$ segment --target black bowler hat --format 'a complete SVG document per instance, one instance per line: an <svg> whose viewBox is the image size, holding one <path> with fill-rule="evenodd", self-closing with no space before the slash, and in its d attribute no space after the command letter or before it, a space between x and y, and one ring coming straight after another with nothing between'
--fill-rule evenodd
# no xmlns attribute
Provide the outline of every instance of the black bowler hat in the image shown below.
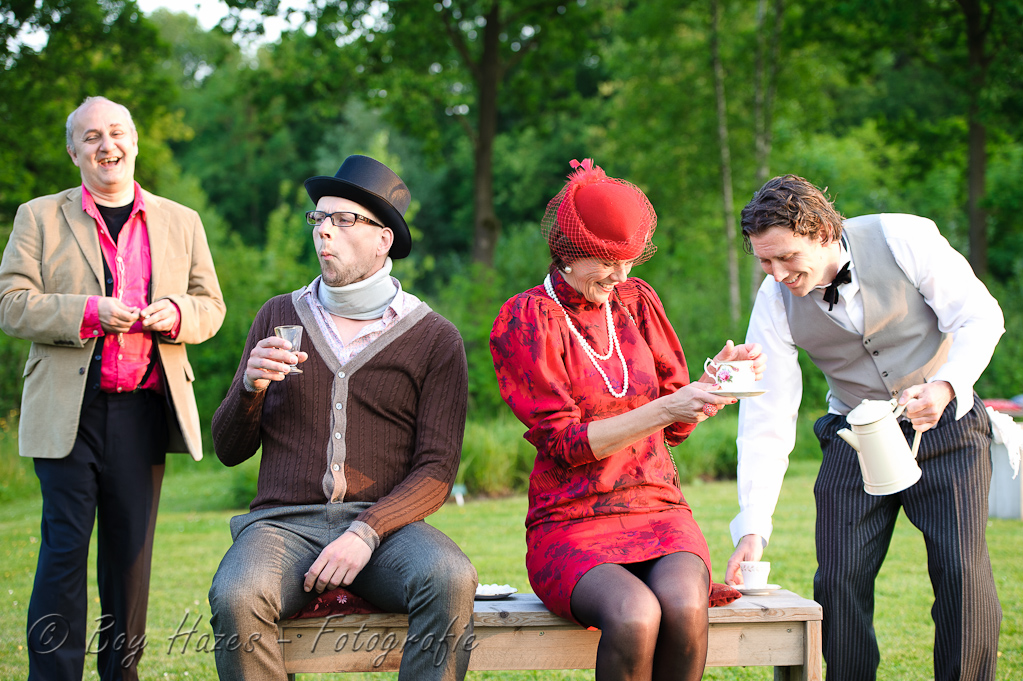
<svg viewBox="0 0 1023 681"><path fill-rule="evenodd" d="M392 259L407 258L411 249L411 238L409 229L403 217L408 208L411 198L410 192L404 182L388 167L372 158L360 155L351 155L345 159L335 176L318 176L307 179L304 184L311 199L316 204L322 196L334 196L352 200L369 208L395 235L389 254Z"/></svg>

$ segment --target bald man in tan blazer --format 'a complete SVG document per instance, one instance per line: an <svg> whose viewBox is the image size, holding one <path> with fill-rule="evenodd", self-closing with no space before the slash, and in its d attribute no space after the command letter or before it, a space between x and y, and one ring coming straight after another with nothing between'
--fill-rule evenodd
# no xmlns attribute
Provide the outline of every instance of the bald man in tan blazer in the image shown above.
<svg viewBox="0 0 1023 681"><path fill-rule="evenodd" d="M93 643L102 680L134 679L144 640L153 535L166 452L188 452L196 461L202 457L200 428L185 345L213 337L224 319L225 307L202 223L196 212L143 190L133 179L138 136L127 108L97 96L88 99L67 118L68 152L82 174L82 185L20 206L0 266L0 327L6 334L33 341L25 368L19 432L20 455L33 458L43 494L42 542L28 620L29 678L82 678L86 638L86 579L90 536L97 516L99 523L98 577L103 621L88 626L105 629Z"/></svg>

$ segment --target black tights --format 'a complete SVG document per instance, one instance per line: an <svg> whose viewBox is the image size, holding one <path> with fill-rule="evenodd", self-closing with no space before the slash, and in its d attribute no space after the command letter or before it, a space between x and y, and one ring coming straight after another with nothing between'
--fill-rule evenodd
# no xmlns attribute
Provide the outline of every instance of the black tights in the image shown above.
<svg viewBox="0 0 1023 681"><path fill-rule="evenodd" d="M598 647L595 676L598 681L627 680L658 680L696 681L702 677L706 661L708 642L708 613L709 575L703 560L694 554L681 552L644 562L624 565L604 564L589 570L576 585L571 598L572 612L579 621L600 629L602 633Z"/></svg>

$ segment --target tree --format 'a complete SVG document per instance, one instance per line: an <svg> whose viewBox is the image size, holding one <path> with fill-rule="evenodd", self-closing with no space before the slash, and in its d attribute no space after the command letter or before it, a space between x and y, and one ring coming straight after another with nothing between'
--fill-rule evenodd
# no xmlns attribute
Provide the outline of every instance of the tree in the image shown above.
<svg viewBox="0 0 1023 681"><path fill-rule="evenodd" d="M0 85L0 185L0 236L4 241L17 206L33 197L62 190L79 182L77 169L70 161L65 150L64 126L67 115L88 95L102 95L126 105L131 111L141 136L137 176L143 184L156 178L159 160L165 160L166 140L180 131L168 109L175 95L173 85L155 70L166 51L151 23L144 18L133 0L111 6L99 0L73 0L26 2L3 0L0 4L0 52L4 59ZM38 50L15 39L23 30L41 32L46 44Z"/></svg>
<svg viewBox="0 0 1023 681"><path fill-rule="evenodd" d="M784 11L784 0L774 0L774 21L769 35L765 26L767 19L766 0L757 0L756 23L756 42L754 72L754 100L753 109L756 161L756 175L754 184L758 188L764 185L770 176L770 162L773 134L772 128L774 105L780 62L781 30ZM751 261L750 300L754 301L763 279L761 267L755 259Z"/></svg>
<svg viewBox="0 0 1023 681"><path fill-rule="evenodd" d="M724 68L721 59L719 47L719 30L720 12L717 0L710 0L711 8L710 47L714 80L718 135L721 161L721 175L724 233L727 253L729 293L729 314L732 325L737 325L741 314L741 305L739 297L739 278L732 180L732 170L728 134Z"/></svg>
<svg viewBox="0 0 1023 681"><path fill-rule="evenodd" d="M965 177L970 263L980 277L987 276L989 221L986 209L988 149L992 131L1019 133L1018 108L1003 106L1006 101L1018 103L1023 89L1023 55L1018 48L1023 41L1023 3L1018 0L928 0L921 2L887 2L880 0L806 0L805 22L813 22L812 40L828 45L833 54L864 75L884 94L865 106L861 113L879 119L891 139L916 142L919 150L916 161L921 173L948 159L949 153L957 153L966 169ZM816 21L822 10L834 19L821 26ZM993 79L991 73L998 72L1003 78Z"/></svg>
<svg viewBox="0 0 1023 681"><path fill-rule="evenodd" d="M447 127L457 125L472 144L474 170L472 259L491 266L502 224L494 208L494 142L502 127L517 127L564 102L575 102L577 71L592 59L594 34L599 30L600 10L584 0L445 0L434 3L382 3L365 0L347 2L331 1L304 11L307 25L358 54L357 74L367 77L367 97L383 108L397 128L425 141L437 153ZM278 12L278 3L267 0L228 0L236 8L256 8L270 14Z"/></svg>
<svg viewBox="0 0 1023 681"><path fill-rule="evenodd" d="M294 196L281 194L284 183L296 185L319 172L319 145L328 131L343 120L343 108L355 89L351 78L338 75L354 71L354 65L345 66L349 52L339 47L325 34L285 33L279 42L262 46L251 59L219 28L205 33L191 16L158 11L153 17L164 39L174 47L166 68L178 74L183 94L179 100L190 135L173 146L184 170L199 178L205 191L232 229L251 242L263 242L269 216L283 200L293 204Z"/></svg>

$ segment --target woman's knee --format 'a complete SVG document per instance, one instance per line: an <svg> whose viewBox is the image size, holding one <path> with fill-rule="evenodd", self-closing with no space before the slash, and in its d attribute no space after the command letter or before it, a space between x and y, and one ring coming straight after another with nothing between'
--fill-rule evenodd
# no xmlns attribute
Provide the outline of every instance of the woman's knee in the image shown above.
<svg viewBox="0 0 1023 681"><path fill-rule="evenodd" d="M708 609L709 605L707 593L698 594L689 593L662 603L662 626L670 632L672 637L678 640L692 638L697 639L701 636L705 638L709 623Z"/></svg>
<svg viewBox="0 0 1023 681"><path fill-rule="evenodd" d="M615 641L615 645L625 651L633 651L638 652L652 649L656 642L662 621L662 608L655 595L649 591L629 594L627 598L615 599L605 604L600 610L599 617L600 621L599 628Z"/></svg>

